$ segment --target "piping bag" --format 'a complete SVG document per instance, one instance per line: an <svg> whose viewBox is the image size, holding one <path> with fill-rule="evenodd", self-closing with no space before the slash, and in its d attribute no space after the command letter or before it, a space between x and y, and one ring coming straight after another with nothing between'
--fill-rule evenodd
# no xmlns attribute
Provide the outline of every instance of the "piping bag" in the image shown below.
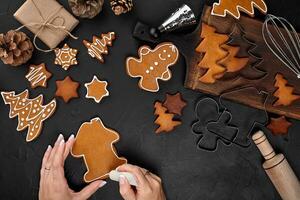
<svg viewBox="0 0 300 200"><path fill-rule="evenodd" d="M117 170L113 170L109 173L109 177L111 180L119 182L121 174L122 175L128 180L129 184L133 186L137 186L137 183L134 177L131 173L127 172L118 172Z"/></svg>

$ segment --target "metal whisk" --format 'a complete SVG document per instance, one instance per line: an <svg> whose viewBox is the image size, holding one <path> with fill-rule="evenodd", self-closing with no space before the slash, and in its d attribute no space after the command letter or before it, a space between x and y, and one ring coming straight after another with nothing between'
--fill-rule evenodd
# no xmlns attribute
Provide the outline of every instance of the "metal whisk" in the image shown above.
<svg viewBox="0 0 300 200"><path fill-rule="evenodd" d="M290 22L288 22L285 18L279 17L274 16L269 14L266 18L262 28L262 32L263 38L265 42L268 47L276 57L294 73L295 73L300 80L300 40L297 32Z"/></svg>

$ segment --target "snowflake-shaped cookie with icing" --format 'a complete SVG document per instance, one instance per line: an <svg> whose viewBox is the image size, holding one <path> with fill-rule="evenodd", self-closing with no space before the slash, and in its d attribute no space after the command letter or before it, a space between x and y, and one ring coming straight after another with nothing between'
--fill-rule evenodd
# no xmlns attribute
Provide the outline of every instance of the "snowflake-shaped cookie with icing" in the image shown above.
<svg viewBox="0 0 300 200"><path fill-rule="evenodd" d="M104 97L109 96L109 91L107 89L107 85L108 85L107 81L101 81L96 77L98 76L94 76L92 81L88 83L85 84L85 86L87 90L86 98L90 98L95 100L96 103L100 103L100 102Z"/></svg>
<svg viewBox="0 0 300 200"><path fill-rule="evenodd" d="M77 49L70 48L66 43L61 49L57 48L53 51L55 51L56 58L54 63L57 65L61 65L64 70L68 70L69 69L71 65L77 65L78 63L76 58L78 51Z"/></svg>

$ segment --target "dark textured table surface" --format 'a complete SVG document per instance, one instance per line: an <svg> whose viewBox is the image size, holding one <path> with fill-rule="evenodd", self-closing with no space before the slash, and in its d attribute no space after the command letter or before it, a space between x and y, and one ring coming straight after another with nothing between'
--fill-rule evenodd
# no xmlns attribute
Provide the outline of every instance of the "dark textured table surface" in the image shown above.
<svg viewBox="0 0 300 200"><path fill-rule="evenodd" d="M39 63L44 62L53 74L46 89L30 89L30 97L35 97L39 94L44 94L46 103L54 98L56 88L55 81L60 80L68 75L81 83L79 99L72 100L68 105L59 98L57 110L53 116L45 122L42 134L34 141L30 143L25 142L26 131L16 132L17 120L8 118L9 106L0 101L0 186L0 199L37 199L39 179L39 170L42 156L48 144L53 144L59 133L63 133L66 138L72 133L76 133L82 123L88 121L94 117L99 116L107 126L116 130L121 134L121 139L116 146L120 155L124 156L132 163L148 168L163 178L164 186L168 199L188 200L211 199L226 200L230 199L251 200L280 199L272 184L261 167L262 158L254 144L247 148L242 148L235 145L224 146L221 142L215 152L209 152L196 148L197 136L192 133L191 126L196 119L194 110L197 101L206 95L183 88L186 67L182 56L179 61L172 69L172 79L167 82L160 82L161 90L157 93L151 93L140 90L137 85L137 80L129 77L125 70L125 60L127 56L137 56L137 48L144 43L136 40L130 35L137 19L156 27L176 8L185 2L192 7L199 18L204 1L198 0L181 1L177 0L135 0L134 12L118 17L112 14L107 0L101 14L92 20L81 20L79 25L73 33L81 38L77 40L67 39L66 41L71 47L79 49L78 60L80 64L65 72L58 66L54 65L54 53L45 54L35 51L30 63ZM182 118L183 124L171 133L158 136L154 134L155 127L154 122L153 103L157 100L163 101L166 92L173 93L181 91L188 104ZM265 132L277 151L285 154L296 174L300 177L300 121L292 120L293 124L287 137L274 137L264 128ZM114 30L118 36L113 45L109 50L109 55L105 57L105 64L100 64L96 59L91 59L82 43L82 39L90 39L94 34L98 34ZM18 93L31 86L24 77L28 70L27 65L16 68L7 66L0 63L0 90L14 90ZM274 0L268 2L270 13L287 17L300 32L299 5L298 0ZM85 99L85 89L83 84L90 81L94 75L108 81L109 85L110 96L98 104L89 99ZM11 16L23 2L23 0L2 0L0 6L0 33L16 28L21 25ZM68 181L73 189L78 190L84 186L82 179L85 170L85 166L81 159L69 157L66 162L65 168ZM226 107L233 113L233 122L241 127L248 126L250 121L264 114L263 112L226 101ZM109 181L107 185L96 193L91 199L112 200L120 199L117 183ZM67 0L59 0L68 10Z"/></svg>

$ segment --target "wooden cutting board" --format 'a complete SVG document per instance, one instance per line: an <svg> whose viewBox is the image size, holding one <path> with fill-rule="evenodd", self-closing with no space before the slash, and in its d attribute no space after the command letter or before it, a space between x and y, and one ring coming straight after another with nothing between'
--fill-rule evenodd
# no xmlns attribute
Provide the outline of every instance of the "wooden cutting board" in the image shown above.
<svg viewBox="0 0 300 200"><path fill-rule="evenodd" d="M205 6L203 12L201 20L210 26L215 27L218 33L226 34L230 34L237 28L242 31L243 37L246 39L244 44L249 44L249 49L239 53L244 56L248 54L251 61L239 72L224 74L226 75L212 84L199 82L199 78L206 72L197 65L202 59L204 54L194 51L201 41L201 22L195 31L189 35L185 36L182 42L173 41L181 49L186 59L187 65L187 71L185 83L185 87L214 95L221 96L227 99L280 115L284 115L291 118L300 119L300 99L287 106L273 106L278 98L272 95L278 89L274 86L276 74L281 74L288 81L288 85L294 87L294 93L300 95L300 81L277 57L273 55L264 42L262 34L262 28L263 22L257 20L249 17L242 16L239 21L230 16L224 17L211 16L211 7Z"/></svg>

